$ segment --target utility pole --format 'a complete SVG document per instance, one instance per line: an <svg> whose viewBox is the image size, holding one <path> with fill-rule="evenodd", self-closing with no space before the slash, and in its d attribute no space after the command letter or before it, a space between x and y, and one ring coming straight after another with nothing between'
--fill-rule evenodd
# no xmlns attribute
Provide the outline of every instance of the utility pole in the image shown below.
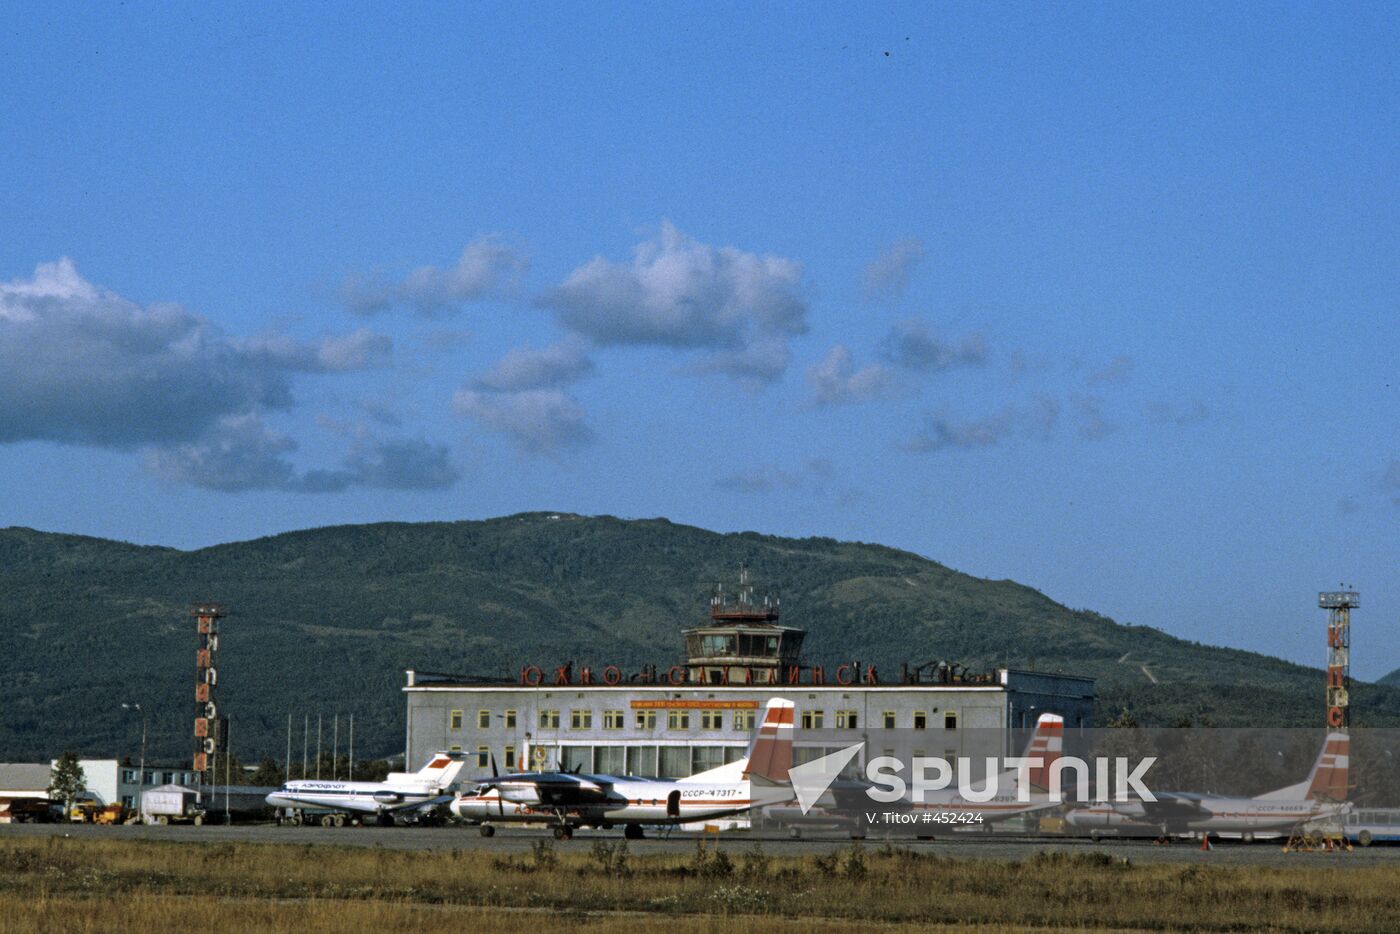
<svg viewBox="0 0 1400 934"><path fill-rule="evenodd" d="M353 782L354 760L353 733L354 719L353 712L349 716L349 773L348 780Z"/></svg>
<svg viewBox="0 0 1400 934"><path fill-rule="evenodd" d="M291 781L290 771L292 748L292 715L289 710L287 721L287 741L285 765L284 781Z"/></svg>
<svg viewBox="0 0 1400 934"><path fill-rule="evenodd" d="M333 717L333 745L332 768L332 781L338 780L338 711Z"/></svg>
<svg viewBox="0 0 1400 934"><path fill-rule="evenodd" d="M140 751L140 760L138 778L138 789L135 802L138 813L141 809L145 780L144 765L147 737L147 714L141 704L134 704L122 703L122 709L133 709L141 712L142 720L142 727Z"/></svg>
<svg viewBox="0 0 1400 934"><path fill-rule="evenodd" d="M320 781L321 775L322 745L322 729L323 715L318 713L317 747L316 748L317 753L316 764L316 779Z"/></svg>
<svg viewBox="0 0 1400 934"><path fill-rule="evenodd" d="M231 750L231 718L225 718L225 751L224 755L225 765L225 824L231 824L230 798L231 772L232 755Z"/></svg>
<svg viewBox="0 0 1400 934"><path fill-rule="evenodd" d="M304 779L308 777L307 771L308 767L309 718L309 712L304 719L302 772L300 777Z"/></svg>

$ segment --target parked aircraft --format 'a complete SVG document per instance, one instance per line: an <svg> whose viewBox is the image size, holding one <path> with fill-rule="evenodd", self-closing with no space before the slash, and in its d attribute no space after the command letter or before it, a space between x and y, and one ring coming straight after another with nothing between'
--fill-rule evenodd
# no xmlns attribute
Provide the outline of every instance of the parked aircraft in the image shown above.
<svg viewBox="0 0 1400 934"><path fill-rule="evenodd" d="M335 781L308 779L287 782L280 790L266 797L267 804L287 811L293 823L300 823L308 809L336 812L349 812L375 815L381 825L391 824L396 813L452 801L449 789L467 760L461 752L436 752L422 769L415 773L390 773L383 783ZM327 813L321 818L324 826L344 824L344 813Z"/></svg>
<svg viewBox="0 0 1400 934"><path fill-rule="evenodd" d="M787 773L791 764L795 705L789 700L774 698L768 702L764 715L745 756L734 762L676 781L630 776L599 775L565 771L518 773L483 778L453 801L449 809L460 819L480 825L482 836L493 836L497 823L532 822L553 824L556 838L568 839L579 826L609 828L621 824L628 839L641 838L643 824L675 824L706 820L743 813L757 804L790 799L792 792Z"/></svg>
<svg viewBox="0 0 1400 934"><path fill-rule="evenodd" d="M981 827L1025 813L1049 808L1061 803L1048 795L1047 780L1051 766L1060 758L1063 746L1063 718L1054 714L1041 714L1023 757L1040 761L1025 770L1024 779L1029 785L1021 801L1022 771L1012 767L996 774L996 795L986 802L966 799L956 787L921 791L918 801L912 792L889 804L884 795L900 792L905 779L878 768L880 762L869 763L866 779L838 778L830 782L811 807L806 808L786 802L763 809L763 816L790 828L796 836L803 827L844 829L857 839L872 830L900 829L922 837L959 829ZM854 750L848 747L841 762L849 761ZM986 790L986 784L973 785L973 790Z"/></svg>
<svg viewBox="0 0 1400 934"><path fill-rule="evenodd" d="M1111 830L1123 833L1154 830L1164 836L1193 833L1240 833L1245 835L1286 831L1302 823L1338 818L1351 809L1346 800L1348 791L1349 736L1341 732L1329 733L1306 780L1255 797L1225 796L1195 793L1152 791L1156 801L1099 802L1069 811L1065 818L1069 825L1094 831Z"/></svg>

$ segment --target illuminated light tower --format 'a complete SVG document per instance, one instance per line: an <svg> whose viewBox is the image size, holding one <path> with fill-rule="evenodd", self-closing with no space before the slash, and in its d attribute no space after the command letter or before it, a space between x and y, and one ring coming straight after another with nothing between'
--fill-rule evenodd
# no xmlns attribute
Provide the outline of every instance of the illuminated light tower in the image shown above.
<svg viewBox="0 0 1400 934"><path fill-rule="evenodd" d="M1319 593L1318 607L1328 610L1328 658L1326 696L1327 708L1327 724L1331 729L1349 730L1349 700L1350 678L1349 666L1350 646L1350 610L1359 607L1359 593L1348 588L1337 591Z"/></svg>
<svg viewBox="0 0 1400 934"><path fill-rule="evenodd" d="M215 690L217 679L218 620L225 616L222 606L214 604L201 604L191 608L191 615L196 618L197 640L193 770L201 775L201 784L212 784L212 757L223 748L225 732L223 718L219 717L215 700Z"/></svg>

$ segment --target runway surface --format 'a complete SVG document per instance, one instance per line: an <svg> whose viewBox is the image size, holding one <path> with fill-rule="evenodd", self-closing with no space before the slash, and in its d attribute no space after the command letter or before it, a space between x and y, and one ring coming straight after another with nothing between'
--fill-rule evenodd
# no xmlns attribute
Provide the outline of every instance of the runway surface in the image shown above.
<svg viewBox="0 0 1400 934"><path fill-rule="evenodd" d="M550 840L562 851L588 852L594 840L621 841L621 832L579 830L571 841L555 841L546 829L502 828L491 838L482 837L476 827L293 827L264 823L193 826L103 826L79 824L0 824L0 840L56 836L77 839L153 840L194 844L232 842L371 847L432 851L471 850L486 853L528 853L535 840ZM1400 866L1400 846L1375 846L1334 853L1283 853L1282 841L1247 843L1225 841L1206 853L1190 840L1160 846L1146 840L1107 840L1096 843L1082 838L1034 838L977 834L927 841L892 838L890 844L951 858L1015 861L1048 851L1080 853L1101 852L1137 863L1174 863L1212 865L1324 864L1331 866L1390 864ZM799 840L777 832L732 831L704 837L737 854L759 845L772 855L815 855L852 844L845 836L807 834ZM677 832L664 836L650 833L647 839L628 842L632 854L691 853L701 835ZM868 838L861 843L869 850L885 846L884 838Z"/></svg>

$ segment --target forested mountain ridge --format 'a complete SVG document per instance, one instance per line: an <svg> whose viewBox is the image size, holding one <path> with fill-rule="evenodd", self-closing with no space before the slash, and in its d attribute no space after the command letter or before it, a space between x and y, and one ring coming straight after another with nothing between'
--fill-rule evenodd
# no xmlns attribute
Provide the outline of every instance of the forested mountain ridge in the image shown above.
<svg viewBox="0 0 1400 934"><path fill-rule="evenodd" d="M232 717L234 750L245 761L285 751L287 714L296 720L296 745L304 715L356 714L356 751L378 756L402 749L404 668L515 678L523 664L671 664L680 658L680 629L704 619L713 582L731 583L744 563L760 583L781 590L784 623L807 629L806 661L831 664L854 660L876 664L885 680L897 677L900 663L945 659L983 670L1002 665L1062 671L1097 678L1101 712L1130 708L1140 722L1167 726L1189 717L1222 725L1319 725L1322 715L1323 673L1256 653L1205 646L1062 606L1023 584L974 578L907 551L823 538L790 539L753 533L721 534L668 522L532 513L481 521L376 524L313 529L190 551L9 528L0 537L0 760L39 759L69 748L96 756L134 749L141 725L120 704L140 701L151 714L151 756L185 757L193 705L195 632L187 608L200 600L224 603L218 691L221 711ZM1358 723L1400 725L1400 688L1358 684L1352 699Z"/></svg>

